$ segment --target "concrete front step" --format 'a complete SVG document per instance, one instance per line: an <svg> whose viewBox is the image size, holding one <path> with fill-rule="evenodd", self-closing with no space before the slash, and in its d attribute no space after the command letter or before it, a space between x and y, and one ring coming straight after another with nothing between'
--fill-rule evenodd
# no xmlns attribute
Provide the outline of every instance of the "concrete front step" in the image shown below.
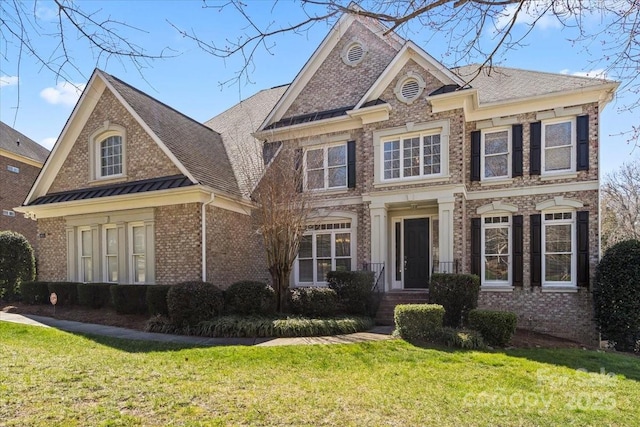
<svg viewBox="0 0 640 427"><path fill-rule="evenodd" d="M382 298L379 308L376 315L376 323L382 325L394 325L394 312L396 305L403 304L425 304L429 302L428 295L428 290L410 290L404 291L393 291L385 293Z"/></svg>

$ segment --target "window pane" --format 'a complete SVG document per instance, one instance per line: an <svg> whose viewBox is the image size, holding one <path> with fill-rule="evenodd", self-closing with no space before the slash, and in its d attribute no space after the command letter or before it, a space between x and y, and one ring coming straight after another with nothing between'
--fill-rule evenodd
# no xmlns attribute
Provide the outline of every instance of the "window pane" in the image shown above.
<svg viewBox="0 0 640 427"><path fill-rule="evenodd" d="M330 258L328 259L318 259L317 262L317 271L316 282L325 282L326 280L326 275L330 270L331 272L331 260Z"/></svg>
<svg viewBox="0 0 640 427"><path fill-rule="evenodd" d="M415 176L420 175L420 138L418 137L403 140L403 172L404 176Z"/></svg>
<svg viewBox="0 0 640 427"><path fill-rule="evenodd" d="M484 135L485 139L484 150L484 154L487 155L504 153L508 153L508 133L506 130L499 132L487 133Z"/></svg>
<svg viewBox="0 0 640 427"><path fill-rule="evenodd" d="M331 257L331 234L317 234L316 237L316 257Z"/></svg>
<svg viewBox="0 0 640 427"><path fill-rule="evenodd" d="M107 258L107 280L110 282L117 282L118 280L118 262L117 257L113 256Z"/></svg>
<svg viewBox="0 0 640 427"><path fill-rule="evenodd" d="M547 254L545 257L545 281L550 281L567 282L571 281L571 254Z"/></svg>
<svg viewBox="0 0 640 427"><path fill-rule="evenodd" d="M84 257L86 258L82 258L83 270L83 281L86 282L92 282L92 258L90 257Z"/></svg>
<svg viewBox="0 0 640 427"><path fill-rule="evenodd" d="M300 243L299 252L299 257L302 258L311 258L312 256L312 235L302 236Z"/></svg>
<svg viewBox="0 0 640 427"><path fill-rule="evenodd" d="M307 168L312 169L323 168L324 160L324 154L323 149L318 149L314 150L308 150L306 159L307 163Z"/></svg>
<svg viewBox="0 0 640 427"><path fill-rule="evenodd" d="M346 180L347 174L346 166L341 167L335 167L329 169L329 188L336 187L346 186L347 184Z"/></svg>
<svg viewBox="0 0 640 427"><path fill-rule="evenodd" d="M133 235L133 250L135 254L145 254L145 234L143 226L132 227Z"/></svg>
<svg viewBox="0 0 640 427"><path fill-rule="evenodd" d="M346 256L350 256L350 233L339 233L335 235L335 256L338 257Z"/></svg>
<svg viewBox="0 0 640 427"><path fill-rule="evenodd" d="M350 258L347 258L343 259L336 259L336 271L351 271L351 260Z"/></svg>
<svg viewBox="0 0 640 427"><path fill-rule="evenodd" d="M571 237L571 224L561 224L557 225L547 225L545 231L545 252L557 252L570 253L572 252Z"/></svg>
<svg viewBox="0 0 640 427"><path fill-rule="evenodd" d="M117 254L117 229L113 228L108 228L110 229L106 229L106 251L108 255L113 255Z"/></svg>
<svg viewBox="0 0 640 427"><path fill-rule="evenodd" d="M508 176L508 155L494 155L485 157L485 169L484 174L485 178Z"/></svg>
<svg viewBox="0 0 640 427"><path fill-rule="evenodd" d="M400 156L399 145L399 141L393 141L389 142L384 142L384 179L400 178L400 174L399 170L400 166L399 162Z"/></svg>
<svg viewBox="0 0 640 427"><path fill-rule="evenodd" d="M485 280L498 281L508 281L508 264L509 260L508 256L485 256Z"/></svg>
<svg viewBox="0 0 640 427"><path fill-rule="evenodd" d="M134 258L134 283L141 283L145 282L145 264L146 264L144 255L135 255Z"/></svg>
<svg viewBox="0 0 640 427"><path fill-rule="evenodd" d="M81 250L82 256L91 256L92 254L92 240L91 231L89 230L82 230L81 233L82 246Z"/></svg>
<svg viewBox="0 0 640 427"><path fill-rule="evenodd" d="M545 149L545 171L565 170L571 168L571 153L572 147L561 147L559 148Z"/></svg>
<svg viewBox="0 0 640 427"><path fill-rule="evenodd" d="M545 127L545 147L553 147L571 145L571 122L562 122L564 123L547 124Z"/></svg>
<svg viewBox="0 0 640 427"><path fill-rule="evenodd" d="M299 260L299 282L313 282L313 260L309 259L310 260Z"/></svg>
<svg viewBox="0 0 640 427"><path fill-rule="evenodd" d="M328 166L335 166L346 165L346 145L331 147L328 148Z"/></svg>
<svg viewBox="0 0 640 427"><path fill-rule="evenodd" d="M101 168L100 172L101 176L108 176L122 173L122 138L119 136L112 136L100 142L100 162Z"/></svg>
<svg viewBox="0 0 640 427"><path fill-rule="evenodd" d="M319 170L307 171L307 188L312 189L324 188L324 169Z"/></svg>
<svg viewBox="0 0 640 427"><path fill-rule="evenodd" d="M489 228L485 229L485 254L497 255L498 254L509 254L508 228L504 227L499 228Z"/></svg>

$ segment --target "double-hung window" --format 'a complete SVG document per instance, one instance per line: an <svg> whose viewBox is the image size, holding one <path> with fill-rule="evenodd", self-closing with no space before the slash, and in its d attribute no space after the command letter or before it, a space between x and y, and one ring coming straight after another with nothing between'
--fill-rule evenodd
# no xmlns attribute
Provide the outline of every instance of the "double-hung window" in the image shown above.
<svg viewBox="0 0 640 427"><path fill-rule="evenodd" d="M305 176L306 188L311 190L343 188L347 188L347 144L343 144L305 150Z"/></svg>
<svg viewBox="0 0 640 427"><path fill-rule="evenodd" d="M482 284L492 286L507 285L511 285L511 249L510 245L511 239L511 217L506 215L499 216L490 216L482 218Z"/></svg>
<svg viewBox="0 0 640 427"><path fill-rule="evenodd" d="M113 226L108 226L103 229L104 241L104 278L105 282L118 283L118 229Z"/></svg>
<svg viewBox="0 0 640 427"><path fill-rule="evenodd" d="M427 177L441 174L442 167L441 146L441 134L414 134L395 138L383 142L383 172L384 180L389 180L416 177Z"/></svg>
<svg viewBox="0 0 640 427"><path fill-rule="evenodd" d="M575 268L575 223L574 212L556 212L552 213L544 213L542 224L542 237L543 257L542 268L544 284L552 286L570 286L575 285L576 281Z"/></svg>
<svg viewBox="0 0 640 427"><path fill-rule="evenodd" d="M146 233L144 224L133 224L129 226L130 232L129 231L130 240L130 269L131 273L130 276L134 284L142 283L146 283L146 251L147 247L146 242Z"/></svg>
<svg viewBox="0 0 640 427"><path fill-rule="evenodd" d="M93 282L93 243L92 230L89 228L84 228L79 230L78 236L79 244L79 277L82 282Z"/></svg>
<svg viewBox="0 0 640 427"><path fill-rule="evenodd" d="M511 138L510 133L510 129L503 129L499 130L487 131L482 133L482 164L481 164L483 180L487 180L499 178L506 178L510 176L510 144Z"/></svg>
<svg viewBox="0 0 640 427"><path fill-rule="evenodd" d="M575 119L564 119L562 120L547 121L542 123L542 158L543 172L548 173L569 172L575 170L575 159L576 123Z"/></svg>
<svg viewBox="0 0 640 427"><path fill-rule="evenodd" d="M330 271L348 271L352 270L351 223L322 224L308 227L307 231L301 239L298 257L298 273L297 282L301 284L321 284L326 283L326 274Z"/></svg>

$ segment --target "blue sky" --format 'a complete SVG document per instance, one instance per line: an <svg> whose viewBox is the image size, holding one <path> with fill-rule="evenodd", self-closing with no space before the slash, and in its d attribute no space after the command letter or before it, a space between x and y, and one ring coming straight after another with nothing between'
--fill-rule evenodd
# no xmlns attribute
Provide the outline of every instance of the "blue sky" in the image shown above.
<svg viewBox="0 0 640 427"><path fill-rule="evenodd" d="M109 16L146 31L127 30L126 36L151 53L157 53L169 46L173 51L166 51L170 58L150 62L141 74L131 63L113 58L99 61L99 67L198 121L205 121L259 90L287 83L293 79L330 29L327 24L317 24L305 33L280 35L270 40L271 51L259 50L249 73L250 83L245 80L221 87L220 83L234 78L242 63L240 56L224 60L207 54L177 32L168 21L185 30L194 30L202 39L222 44L228 39L235 39L245 31L246 23L230 9L203 8L201 1L96 1L79 1L80 6L103 17ZM77 100L78 90L35 62L26 54L18 65L16 47L10 44L2 46L4 57L0 57L0 119L36 141L50 148L59 135ZM598 73L598 67L591 62L598 56L597 45L591 56L565 39L572 36L571 30L560 26L553 18L544 18L526 39L526 45L503 56L500 65L542 71L573 74ZM605 173L615 170L625 161L633 160L639 155L620 133L628 129L630 123L638 124L637 114L619 112L617 108L625 104L625 95L621 93L604 111L601 118L601 171ZM279 24L292 23L303 16L299 5L287 0L278 2L274 9L272 1L248 0L247 10L263 24L274 20ZM444 39L426 29L414 26L401 31L401 35L411 39L437 59L450 66ZM86 83L96 65L96 60L86 45L71 42L68 46L77 69L70 73L70 79L80 88ZM55 24L53 2L39 1L35 8L42 36L34 38L37 47L49 53L58 40L48 35ZM491 43L491 34L485 34L484 42ZM597 19L587 25L601 25ZM524 25L520 24L518 30L524 30Z"/></svg>

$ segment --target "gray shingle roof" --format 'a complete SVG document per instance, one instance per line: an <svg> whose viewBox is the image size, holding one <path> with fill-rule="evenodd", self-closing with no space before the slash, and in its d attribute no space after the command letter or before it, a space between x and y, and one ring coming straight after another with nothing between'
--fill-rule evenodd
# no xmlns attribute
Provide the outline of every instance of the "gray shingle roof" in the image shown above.
<svg viewBox="0 0 640 427"><path fill-rule="evenodd" d="M480 104L513 100L544 95L596 86L610 82L603 79L535 71L495 66L490 69L485 69L474 79L469 84L478 90ZM473 78L480 64L472 64L452 69L452 71L466 81Z"/></svg>
<svg viewBox="0 0 640 427"><path fill-rule="evenodd" d="M6 124L0 121L0 148L13 153L39 162L44 163L49 154L49 150L34 141ZM16 144L18 140L21 144Z"/></svg>
<svg viewBox="0 0 640 427"><path fill-rule="evenodd" d="M248 196L251 190L251 185L256 179L255 173L259 174L263 167L262 150L262 142L255 139L251 134L257 130L287 89L288 85L284 85L269 89L263 90L244 100L218 115L205 122L205 125L220 133L225 147L235 173L237 180L244 195Z"/></svg>
<svg viewBox="0 0 640 427"><path fill-rule="evenodd" d="M211 187L216 190L235 196L241 196L239 188L221 137L218 133L131 86L115 77L100 71L105 78L133 109L199 183Z"/></svg>

